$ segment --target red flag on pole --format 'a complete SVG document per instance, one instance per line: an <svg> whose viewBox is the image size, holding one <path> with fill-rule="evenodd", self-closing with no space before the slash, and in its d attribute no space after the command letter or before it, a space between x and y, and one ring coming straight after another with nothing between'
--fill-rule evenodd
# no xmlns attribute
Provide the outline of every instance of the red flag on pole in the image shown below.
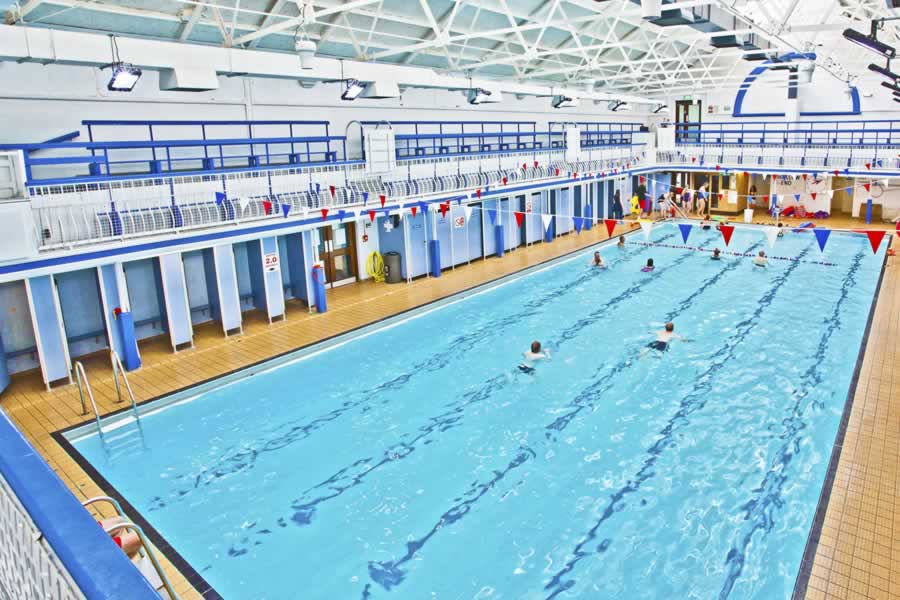
<svg viewBox="0 0 900 600"><path fill-rule="evenodd" d="M617 225L617 221L612 219L605 219L604 222L606 226L609 237L612 237L614 230Z"/></svg>
<svg viewBox="0 0 900 600"><path fill-rule="evenodd" d="M386 200L386 196L385 195L381 195L379 196L381 207L383 208L385 204Z"/></svg>
<svg viewBox="0 0 900 600"><path fill-rule="evenodd" d="M370 217L370 222L374 222L375 216L376 214L374 210L369 210L368 213Z"/></svg>
<svg viewBox="0 0 900 600"><path fill-rule="evenodd" d="M734 230L734 226L730 225L722 224L720 228L724 241L726 246L728 246Z"/></svg>
<svg viewBox="0 0 900 600"><path fill-rule="evenodd" d="M322 218L324 221L327 217L329 210L330 209L324 208L322 209L321 210Z"/></svg>
<svg viewBox="0 0 900 600"><path fill-rule="evenodd" d="M271 213L272 205L271 201L265 200L262 203L264 210L265 214L268 215Z"/></svg>
<svg viewBox="0 0 900 600"><path fill-rule="evenodd" d="M411 213L413 217L415 217L417 213L417 209L418 207L414 205L414 206L411 207Z"/></svg>
<svg viewBox="0 0 900 600"><path fill-rule="evenodd" d="M524 217L524 213L520 212L516 212L514 213L516 221L518 227L521 227Z"/></svg>

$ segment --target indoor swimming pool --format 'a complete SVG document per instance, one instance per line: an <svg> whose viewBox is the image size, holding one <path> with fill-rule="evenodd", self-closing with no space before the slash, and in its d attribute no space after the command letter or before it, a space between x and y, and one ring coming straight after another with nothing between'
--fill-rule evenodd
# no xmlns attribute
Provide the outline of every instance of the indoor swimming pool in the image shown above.
<svg viewBox="0 0 900 600"><path fill-rule="evenodd" d="M886 242L875 255L865 235L832 234L823 253L811 233L789 233L771 248L762 229L737 229L727 249L719 232L693 229L686 245L677 226L658 225L648 239L634 232L624 247L601 246L608 270L589 267L590 252L583 252L530 273L273 366L235 375L148 408L139 425L119 421L100 438L87 427L69 433L73 446L216 592L227 599L690 598L790 598L807 543L884 260ZM527 375L516 368L533 339L552 349L552 358ZM667 320L689 341L673 343L665 354L645 350ZM755 253L762 248L774 256L766 269L732 253ZM715 246L729 252L719 262L709 259ZM656 270L640 271L650 257Z"/></svg>

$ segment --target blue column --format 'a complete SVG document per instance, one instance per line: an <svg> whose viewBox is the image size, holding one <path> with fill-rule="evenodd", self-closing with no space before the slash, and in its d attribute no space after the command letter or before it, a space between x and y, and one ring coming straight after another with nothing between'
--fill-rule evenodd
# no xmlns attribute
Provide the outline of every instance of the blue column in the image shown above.
<svg viewBox="0 0 900 600"><path fill-rule="evenodd" d="M498 215L497 223L494 227L495 253L497 257L503 257L505 253L505 247L504 228Z"/></svg>
<svg viewBox="0 0 900 600"><path fill-rule="evenodd" d="M872 218L873 202L872 198L868 198L866 203L866 207L865 224L871 224Z"/></svg>
<svg viewBox="0 0 900 600"><path fill-rule="evenodd" d="M302 262L304 266L302 273L302 285L298 280L298 284L303 286L303 297L305 298L310 309L315 305L314 288L314 282L312 278L312 267L315 262L315 257L313 239L313 230L308 230L300 233L301 242Z"/></svg>
<svg viewBox="0 0 900 600"><path fill-rule="evenodd" d="M429 248L430 270L433 277L441 277L441 255L440 240L435 239L429 241Z"/></svg>
<svg viewBox="0 0 900 600"><path fill-rule="evenodd" d="M26 290L30 304L32 321L43 379L48 388L51 382L66 379L71 382L71 364L62 319L61 309L52 276L40 276L26 280Z"/></svg>
<svg viewBox="0 0 900 600"><path fill-rule="evenodd" d="M130 305L125 278L121 263L98 266L98 277L103 315L110 347L119 357L126 370L131 371L141 367L141 361L135 333L134 321Z"/></svg>
<svg viewBox="0 0 900 600"><path fill-rule="evenodd" d="M193 346L193 332L182 259L180 253L173 253L159 256L158 258L169 333L173 351L177 351L179 346L189 343Z"/></svg>

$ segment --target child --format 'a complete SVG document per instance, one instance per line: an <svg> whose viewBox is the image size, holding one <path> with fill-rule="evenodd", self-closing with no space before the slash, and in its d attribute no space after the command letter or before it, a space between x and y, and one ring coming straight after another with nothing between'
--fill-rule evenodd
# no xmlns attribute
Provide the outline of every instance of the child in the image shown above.
<svg viewBox="0 0 900 600"><path fill-rule="evenodd" d="M756 256L753 260L754 265L760 267L766 267L768 264L768 259L765 252L762 250L760 250L757 257Z"/></svg>
<svg viewBox="0 0 900 600"><path fill-rule="evenodd" d="M518 365L518 369L523 372L528 374L532 374L535 372L534 363L543 360L550 360L550 354L549 350L542 350L541 343L538 341L533 341L531 345L530 350L523 353L523 362Z"/></svg>
<svg viewBox="0 0 900 600"><path fill-rule="evenodd" d="M721 253L719 249L715 248L711 257L712 260L720 260L721 258Z"/></svg>
<svg viewBox="0 0 900 600"><path fill-rule="evenodd" d="M646 266L641 269L642 272L652 272L655 268L653 259L649 258L647 261Z"/></svg>
<svg viewBox="0 0 900 600"><path fill-rule="evenodd" d="M784 236L783 223L779 222L777 226L778 226L778 230L777 237L782 237Z"/></svg>
<svg viewBox="0 0 900 600"><path fill-rule="evenodd" d="M596 267L602 268L606 268L607 266L599 251L595 251L592 259L591 266Z"/></svg>
<svg viewBox="0 0 900 600"><path fill-rule="evenodd" d="M619 239L616 247L623 248L625 247L625 237L623 234Z"/></svg>

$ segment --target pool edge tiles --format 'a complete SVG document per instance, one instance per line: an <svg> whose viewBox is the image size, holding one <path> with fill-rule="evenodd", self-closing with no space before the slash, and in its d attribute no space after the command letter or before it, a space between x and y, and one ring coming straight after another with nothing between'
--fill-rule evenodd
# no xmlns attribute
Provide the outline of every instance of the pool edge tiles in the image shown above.
<svg viewBox="0 0 900 600"><path fill-rule="evenodd" d="M844 404L821 491L805 545L792 594L792 600L805 600L809 587L809 583L823 528L828 507L835 480L852 411L872 327L875 318L887 266L888 252L885 251L875 289L869 310L862 340L858 351L850 384ZM888 240L888 249L893 244L893 235Z"/></svg>

